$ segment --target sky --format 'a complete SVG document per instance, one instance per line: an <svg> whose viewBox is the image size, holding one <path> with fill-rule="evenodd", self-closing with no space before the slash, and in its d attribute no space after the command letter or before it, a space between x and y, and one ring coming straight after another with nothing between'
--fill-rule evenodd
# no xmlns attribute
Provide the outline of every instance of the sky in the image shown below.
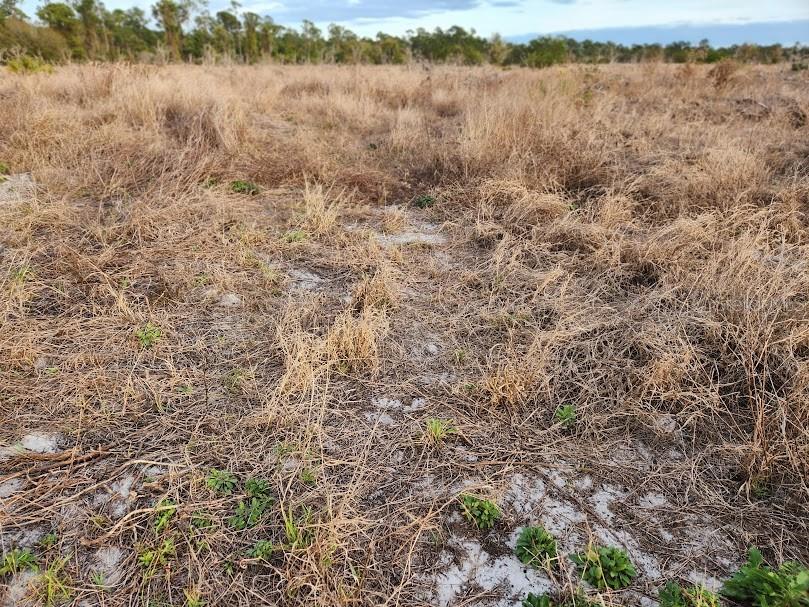
<svg viewBox="0 0 809 607"><path fill-rule="evenodd" d="M298 26L303 19L309 19L324 29L332 21L363 35L373 36L380 31L399 35L419 27L430 29L458 25L486 36L496 32L511 40L519 40L540 34L565 33L577 38L609 39L619 42L665 42L682 39L695 40L707 38L717 44L749 42L791 44L795 42L809 43L809 0L669 0L665 2L650 0L241 0L242 10L272 16L276 22L289 26ZM104 0L107 8L125 8L136 5L148 10L153 0ZM44 0L24 0L21 7L31 16ZM211 13L229 6L229 0L208 0Z"/></svg>

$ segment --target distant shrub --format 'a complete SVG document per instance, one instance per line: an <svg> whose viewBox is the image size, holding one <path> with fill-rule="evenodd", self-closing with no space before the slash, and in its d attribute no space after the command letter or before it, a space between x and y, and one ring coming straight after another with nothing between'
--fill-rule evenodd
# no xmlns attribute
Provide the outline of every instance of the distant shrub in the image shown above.
<svg viewBox="0 0 809 607"><path fill-rule="evenodd" d="M809 68L809 63L803 62L792 62L791 66L791 70L794 72L798 72L808 70Z"/></svg>
<svg viewBox="0 0 809 607"><path fill-rule="evenodd" d="M423 194L418 196L414 199L413 204L417 207L421 209L425 209L431 207L435 204L435 198L432 196L427 194Z"/></svg>
<svg viewBox="0 0 809 607"><path fill-rule="evenodd" d="M232 191L235 193L250 195L257 195L260 190L258 186L252 182L243 180L236 180L231 182L230 186Z"/></svg>
<svg viewBox="0 0 809 607"><path fill-rule="evenodd" d="M51 65L36 57L26 55L22 55L15 58L8 60L6 64L7 68L14 73L24 74L40 72L50 73L53 69Z"/></svg>
<svg viewBox="0 0 809 607"><path fill-rule="evenodd" d="M709 72L709 76L713 81L715 87L720 88L724 87L729 83L730 79L740 68L740 64L732 59L723 59L716 64Z"/></svg>

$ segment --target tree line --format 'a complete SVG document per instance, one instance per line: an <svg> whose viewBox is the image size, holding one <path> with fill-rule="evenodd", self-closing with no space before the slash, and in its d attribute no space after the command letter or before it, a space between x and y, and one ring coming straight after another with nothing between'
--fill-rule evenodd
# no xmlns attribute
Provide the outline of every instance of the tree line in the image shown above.
<svg viewBox="0 0 809 607"><path fill-rule="evenodd" d="M400 64L414 60L440 63L517 65L543 67L566 62L595 63L655 61L680 63L695 62L711 63L730 58L746 62L775 63L786 60L799 61L809 58L809 47L797 44L793 46L744 44L725 47L712 47L706 39L696 45L686 42L627 45L544 35L524 43L510 43L497 34L487 38L457 26L430 31L420 28L400 37L379 32L375 37L362 37L340 25L330 24L325 33L312 22L305 20L300 28L286 27L276 23L271 17L240 11L240 5L233 0L229 9L212 13L189 0L158 0L149 14L139 8L108 10L99 0L73 0L69 2L47 2L36 9L36 22L19 9L16 0L0 0L0 60L22 54L51 62L92 60L173 61L215 61L224 59L245 63L255 63L267 59L283 63L337 63Z"/></svg>

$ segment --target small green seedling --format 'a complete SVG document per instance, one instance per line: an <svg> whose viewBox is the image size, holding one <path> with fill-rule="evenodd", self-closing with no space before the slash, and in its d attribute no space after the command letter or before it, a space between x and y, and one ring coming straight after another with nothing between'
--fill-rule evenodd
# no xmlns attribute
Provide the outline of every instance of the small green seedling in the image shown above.
<svg viewBox="0 0 809 607"><path fill-rule="evenodd" d="M6 175L10 174L10 169L9 165L4 162L0 161L0 175Z"/></svg>
<svg viewBox="0 0 809 607"><path fill-rule="evenodd" d="M273 498L267 497L254 497L246 501L242 500L238 503L235 514L228 519L228 524L233 528L237 530L241 530L255 526L259 521L267 509L271 507L274 503Z"/></svg>
<svg viewBox="0 0 809 607"><path fill-rule="evenodd" d="M685 588L676 582L668 582L659 593L659 601L660 607L719 607L720 604L718 595L710 591L701 585L694 585Z"/></svg>
<svg viewBox="0 0 809 607"><path fill-rule="evenodd" d="M415 206L421 209L424 209L432 207L436 201L434 197L430 195L426 194L422 194L415 197L413 203Z"/></svg>
<svg viewBox="0 0 809 607"><path fill-rule="evenodd" d="M240 368L233 368L222 377L222 384L229 392L238 393L241 389L243 385L251 376L250 372Z"/></svg>
<svg viewBox="0 0 809 607"><path fill-rule="evenodd" d="M251 558L269 561L274 551L274 544L269 540L258 540L251 550L249 554Z"/></svg>
<svg viewBox="0 0 809 607"><path fill-rule="evenodd" d="M136 330L135 335L139 342L142 348L150 348L162 337L162 330L157 326L148 321L144 326Z"/></svg>
<svg viewBox="0 0 809 607"><path fill-rule="evenodd" d="M236 487L237 483L237 477L228 471L224 470L211 469L206 480L206 486L214 492L224 495L228 495L232 493Z"/></svg>
<svg viewBox="0 0 809 607"><path fill-rule="evenodd" d="M270 485L266 480L251 478L245 482L245 492L250 497L268 497L270 493Z"/></svg>
<svg viewBox="0 0 809 607"><path fill-rule="evenodd" d="M522 607L601 607L603 603L590 601L584 594L579 591L573 597L561 599L555 599L547 594L538 595L533 593L528 594L521 604Z"/></svg>
<svg viewBox="0 0 809 607"><path fill-rule="evenodd" d="M520 533L517 539L515 553L522 563L537 568L550 568L557 560L557 544L556 539L541 526L530 526L524 528Z"/></svg>
<svg viewBox="0 0 809 607"><path fill-rule="evenodd" d="M636 569L625 551L615 547L589 547L585 552L571 555L571 559L581 571L583 580L600 590L609 589L617 590L628 587L637 574Z"/></svg>
<svg viewBox="0 0 809 607"><path fill-rule="evenodd" d="M500 511L496 504L489 500L480 498L470 495L463 495L460 499L463 513L467 520L475 524L478 529L483 530L491 529L494 525L495 521L500 517Z"/></svg>
<svg viewBox="0 0 809 607"><path fill-rule="evenodd" d="M259 192L259 187L252 182L243 180L236 180L231 182L230 186L232 192L241 194L252 195L257 195Z"/></svg>
<svg viewBox="0 0 809 607"><path fill-rule="evenodd" d="M205 188L209 189L217 186L221 183L220 179L214 176L210 176L204 180L202 184Z"/></svg>
<svg viewBox="0 0 809 607"><path fill-rule="evenodd" d="M28 549L14 548L3 556L2 563L0 563L0 576L8 574L16 574L26 570L34 571L38 571L38 568L36 556Z"/></svg>
<svg viewBox="0 0 809 607"><path fill-rule="evenodd" d="M307 232L299 228L289 230L282 235L282 241L289 243L298 243L304 241L308 238Z"/></svg>
<svg viewBox="0 0 809 607"><path fill-rule="evenodd" d="M41 600L42 604L48 607L64 602L70 597L70 592L69 588L62 572L69 558L65 557L60 559L55 559L39 577L37 581L37 593Z"/></svg>
<svg viewBox="0 0 809 607"><path fill-rule="evenodd" d="M93 585L99 589L102 590L106 588L106 577L103 571L93 571L90 575L90 579Z"/></svg>
<svg viewBox="0 0 809 607"><path fill-rule="evenodd" d="M570 428L574 426L576 422L576 411L574 406L570 404L562 405L557 408L554 414L554 421L566 428Z"/></svg>
<svg viewBox="0 0 809 607"><path fill-rule="evenodd" d="M172 499L163 499L156 506L157 510L154 522L154 527L155 533L159 535L163 531L167 528L171 519L178 509Z"/></svg>
<svg viewBox="0 0 809 607"><path fill-rule="evenodd" d="M186 607L204 607L206 601L202 599L201 593L197 589L193 588L183 589L183 593L186 600Z"/></svg>
<svg viewBox="0 0 809 607"><path fill-rule="evenodd" d="M145 569L150 572L154 571L158 566L167 564L168 560L174 557L176 553L173 538L166 538L158 548L151 550L146 550L139 553L138 558L139 564Z"/></svg>
<svg viewBox="0 0 809 607"><path fill-rule="evenodd" d="M314 538L308 526L311 519L311 509L304 506L302 515L297 518L294 517L291 505L288 510L282 510L282 515L287 544L290 549L305 548L311 544Z"/></svg>
<svg viewBox="0 0 809 607"><path fill-rule="evenodd" d="M316 482L316 474L314 470L310 468L303 468L299 474L299 478L301 482L307 485L314 485Z"/></svg>
<svg viewBox="0 0 809 607"><path fill-rule="evenodd" d="M56 532L50 532L44 536L39 542L40 546L47 551L51 549L58 541L58 536Z"/></svg>
<svg viewBox="0 0 809 607"><path fill-rule="evenodd" d="M457 433L457 429L450 420L432 418L427 420L424 435L424 439L427 444L437 447L442 445L449 436Z"/></svg>
<svg viewBox="0 0 809 607"><path fill-rule="evenodd" d="M750 548L748 560L732 578L725 582L720 592L722 596L736 603L756 607L809 607L809 570L805 565L790 561L782 563L780 567L774 569L764 564L761 552L755 548Z"/></svg>

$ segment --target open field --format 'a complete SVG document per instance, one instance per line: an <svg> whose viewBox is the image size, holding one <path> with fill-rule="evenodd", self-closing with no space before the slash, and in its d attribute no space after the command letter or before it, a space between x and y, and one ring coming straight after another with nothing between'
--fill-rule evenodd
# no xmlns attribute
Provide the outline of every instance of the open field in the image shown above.
<svg viewBox="0 0 809 607"><path fill-rule="evenodd" d="M571 593L581 575L566 555L594 544L625 548L639 573L626 591L588 591L597 604L652 605L667 579L716 586L736 570L753 544L772 562L809 558L809 74L780 67L704 67L651 64L534 70L436 67L349 67L63 66L50 74L0 75L0 158L8 171L0 196L0 549L29 548L41 573L21 568L0 577L2 604L148 605L511 606L530 592ZM524 566L512 553L517 532L527 524L541 524L557 538L561 559L549 572ZM460 495L492 499L502 512L492 530L478 530L462 516Z"/></svg>

